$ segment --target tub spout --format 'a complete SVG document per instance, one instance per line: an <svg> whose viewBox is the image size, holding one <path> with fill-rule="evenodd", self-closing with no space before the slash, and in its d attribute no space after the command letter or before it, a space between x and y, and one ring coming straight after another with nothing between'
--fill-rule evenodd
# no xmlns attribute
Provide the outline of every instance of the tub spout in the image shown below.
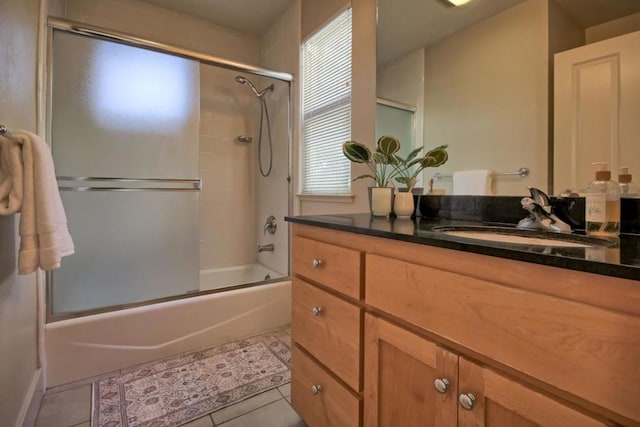
<svg viewBox="0 0 640 427"><path fill-rule="evenodd" d="M257 247L257 251L258 253L265 252L273 252L274 250L274 244L268 244L266 245L260 245Z"/></svg>

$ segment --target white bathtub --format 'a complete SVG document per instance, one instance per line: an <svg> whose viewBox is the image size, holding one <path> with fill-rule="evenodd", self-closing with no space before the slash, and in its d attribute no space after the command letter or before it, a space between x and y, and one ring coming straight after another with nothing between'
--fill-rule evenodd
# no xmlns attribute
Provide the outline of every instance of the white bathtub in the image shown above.
<svg viewBox="0 0 640 427"><path fill-rule="evenodd" d="M223 288L240 284L253 283L276 278L282 277L282 275L258 263L249 264L225 267L202 270L200 272L200 290L203 291Z"/></svg>
<svg viewBox="0 0 640 427"><path fill-rule="evenodd" d="M54 386L99 375L116 370L187 351L215 345L282 326L290 323L291 305L290 293L291 281L285 281L194 297L56 322L47 324L45 328L46 350L46 375L48 388Z"/></svg>

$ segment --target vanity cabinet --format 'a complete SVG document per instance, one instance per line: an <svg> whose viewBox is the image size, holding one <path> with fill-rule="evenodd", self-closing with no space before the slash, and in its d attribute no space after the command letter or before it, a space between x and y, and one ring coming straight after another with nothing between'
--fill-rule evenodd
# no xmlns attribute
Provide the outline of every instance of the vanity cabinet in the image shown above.
<svg viewBox="0 0 640 427"><path fill-rule="evenodd" d="M358 418L348 418L352 426L564 426L640 425L640 285L635 281L605 276L306 225L294 224L293 302L293 359L292 404L310 427L344 425L341 421L329 421L330 403L317 403L326 416L319 422L307 408L312 400L314 380L306 379L308 362L321 371L346 393L340 403L358 402ZM299 245L355 252L349 259L353 271L347 275L344 265L331 267L346 281L361 281L350 295L344 293L343 281L327 279L321 269L312 267L316 254L304 250L305 260L296 255ZM334 309L319 312L340 317L322 324L322 315L314 316L314 300ZM338 256L331 263L341 263L348 257Z"/></svg>

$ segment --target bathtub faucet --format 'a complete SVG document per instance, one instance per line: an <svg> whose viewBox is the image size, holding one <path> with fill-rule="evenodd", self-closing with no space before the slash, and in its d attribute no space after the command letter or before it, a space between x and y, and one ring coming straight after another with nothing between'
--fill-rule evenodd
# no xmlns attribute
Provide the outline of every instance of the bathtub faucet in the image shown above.
<svg viewBox="0 0 640 427"><path fill-rule="evenodd" d="M274 244L268 244L266 245L260 245L257 247L257 251L258 253L265 252L273 252L274 250Z"/></svg>

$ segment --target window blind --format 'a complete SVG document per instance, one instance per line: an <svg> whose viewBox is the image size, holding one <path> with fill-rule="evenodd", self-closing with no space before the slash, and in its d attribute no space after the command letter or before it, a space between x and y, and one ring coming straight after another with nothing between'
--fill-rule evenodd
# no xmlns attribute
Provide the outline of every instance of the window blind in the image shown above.
<svg viewBox="0 0 640 427"><path fill-rule="evenodd" d="M342 194L350 192L351 171L350 162L342 153L342 144L350 139L351 123L351 64L352 26L351 9L349 8L304 42L302 56L303 136L303 194Z"/></svg>

